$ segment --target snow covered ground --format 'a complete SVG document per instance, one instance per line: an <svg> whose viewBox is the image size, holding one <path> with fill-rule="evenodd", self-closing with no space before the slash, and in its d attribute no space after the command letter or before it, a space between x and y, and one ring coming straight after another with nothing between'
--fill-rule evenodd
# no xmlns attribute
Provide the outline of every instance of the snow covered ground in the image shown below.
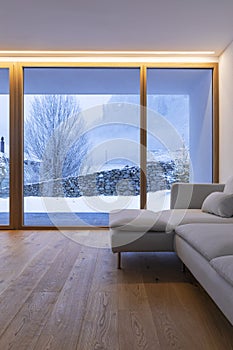
<svg viewBox="0 0 233 350"><path fill-rule="evenodd" d="M26 214L31 212L35 213L58 212L83 212L107 212L121 208L128 208L135 209L140 207L140 196L98 196L94 197L80 197L76 198L58 197L25 197L24 204L24 210ZM160 191L148 193L147 208L156 211L167 209L169 208L170 196L170 191ZM0 198L0 212L9 212L9 198Z"/></svg>
<svg viewBox="0 0 233 350"><path fill-rule="evenodd" d="M119 197L109 196L101 196L99 197L59 198L49 197L26 197L24 202L25 222L26 225L51 225L57 227L62 235L76 243L90 247L101 248L111 248L109 231L103 230L95 230L96 226L108 225L107 223L99 222L98 220L103 220L103 216L99 218L96 223L90 221L91 213L105 213L110 211L110 210L122 208L140 208L140 196L132 196L128 197L124 196ZM170 195L170 191L158 191L157 193L148 193L148 209L156 211L169 208ZM9 199L0 198L0 213L9 213ZM67 230L62 228L67 218L69 223L68 226L85 226L90 229L82 230ZM84 213L82 217L77 217L74 213ZM64 215L55 214L60 212L65 213ZM87 213L87 218L85 217L85 213ZM8 221L4 224L8 225ZM40 220L38 222L34 220Z"/></svg>

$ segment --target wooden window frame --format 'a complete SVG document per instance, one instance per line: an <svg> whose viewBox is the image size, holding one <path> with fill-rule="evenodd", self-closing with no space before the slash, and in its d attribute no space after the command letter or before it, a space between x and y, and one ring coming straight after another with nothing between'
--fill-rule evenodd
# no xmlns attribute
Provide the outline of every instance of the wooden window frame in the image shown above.
<svg viewBox="0 0 233 350"><path fill-rule="evenodd" d="M145 64L144 62L138 63L86 63L48 62L20 62L12 63L4 62L0 64L0 68L8 68L10 80L10 221L9 225L0 225L0 229L22 229L45 230L60 229L53 226L27 226L23 224L24 215L23 178L23 168L24 154L23 150L24 136L24 109L23 74L24 68L49 68L53 67L62 68L74 67L81 68L85 67L94 68L100 67L103 68L140 68L140 103L141 107L140 112L140 161L141 167L140 184L141 188L140 195L140 208L146 208L146 154L147 144L146 117L147 98L146 85L147 87L146 74L148 68L183 68L212 69L213 103L213 147L212 151L213 157L212 161L213 167L213 182L219 182L219 100L218 63L214 62L206 63L163 63ZM76 227L79 229L90 229L90 227ZM70 226L61 229L75 229ZM101 229L109 227L96 227L93 229Z"/></svg>

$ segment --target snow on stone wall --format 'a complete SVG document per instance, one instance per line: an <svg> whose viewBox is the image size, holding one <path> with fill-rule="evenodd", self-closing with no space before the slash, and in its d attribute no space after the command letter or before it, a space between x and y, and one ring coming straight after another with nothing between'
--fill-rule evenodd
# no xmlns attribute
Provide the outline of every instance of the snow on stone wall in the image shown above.
<svg viewBox="0 0 233 350"><path fill-rule="evenodd" d="M98 195L113 196L119 195L126 196L135 196L139 195L140 189L140 169L136 166L126 166L122 169L114 169L106 171L94 172L96 173L73 177L69 177L62 179L51 180L46 182L28 184L24 186L24 196L56 196L69 197L92 196L100 196ZM172 183L177 180L176 167L174 162L147 162L147 192L154 192L170 188Z"/></svg>

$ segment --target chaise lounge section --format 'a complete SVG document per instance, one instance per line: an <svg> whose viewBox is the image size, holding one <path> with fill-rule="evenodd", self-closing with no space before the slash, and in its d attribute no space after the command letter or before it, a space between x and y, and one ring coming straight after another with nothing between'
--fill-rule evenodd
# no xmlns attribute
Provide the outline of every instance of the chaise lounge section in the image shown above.
<svg viewBox="0 0 233 350"><path fill-rule="evenodd" d="M233 325L233 176L225 184L173 184L171 191L171 209L162 211L157 213L149 210L127 210L115 211L110 214L110 224L112 251L118 254L118 268L121 268L121 252L142 252L175 251L183 263L192 273Z"/></svg>
<svg viewBox="0 0 233 350"><path fill-rule="evenodd" d="M233 223L233 217L226 218L203 211L202 206L205 199L213 192L223 193L225 188L224 184L197 184L177 183L172 186L171 193L170 210L165 210L158 212L154 212L150 210L142 209L126 209L110 212L110 219L111 248L114 253L119 253L119 259L122 252L163 251L174 251L174 241L175 229L177 226L191 223Z"/></svg>

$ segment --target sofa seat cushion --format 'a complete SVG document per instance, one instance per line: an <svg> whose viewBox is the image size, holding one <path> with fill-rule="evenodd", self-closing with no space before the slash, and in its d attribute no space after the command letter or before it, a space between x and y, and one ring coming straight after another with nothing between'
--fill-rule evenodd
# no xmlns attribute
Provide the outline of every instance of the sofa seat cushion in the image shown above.
<svg viewBox="0 0 233 350"><path fill-rule="evenodd" d="M158 212L154 212L150 210L130 209L124 209L122 210L115 210L110 212L109 220L110 228L115 229L122 231L143 232L151 231L158 232L170 232L174 230L178 225L182 225L192 223L223 223L227 222L233 223L233 218L224 218L216 216L212 214L206 213L201 211L201 209L179 209L165 210Z"/></svg>
<svg viewBox="0 0 233 350"><path fill-rule="evenodd" d="M176 228L175 233L183 239L209 261L220 256L233 255L233 224L189 224L185 225L182 225Z"/></svg>
<svg viewBox="0 0 233 350"><path fill-rule="evenodd" d="M213 268L226 280L233 286L233 254L231 255L223 256L212 259L210 263Z"/></svg>
<svg viewBox="0 0 233 350"><path fill-rule="evenodd" d="M156 213L152 211L148 210L138 209L125 209L121 210L114 210L110 212L109 218L109 222L110 228L115 229L122 231L145 232L147 232L154 224L156 220Z"/></svg>

